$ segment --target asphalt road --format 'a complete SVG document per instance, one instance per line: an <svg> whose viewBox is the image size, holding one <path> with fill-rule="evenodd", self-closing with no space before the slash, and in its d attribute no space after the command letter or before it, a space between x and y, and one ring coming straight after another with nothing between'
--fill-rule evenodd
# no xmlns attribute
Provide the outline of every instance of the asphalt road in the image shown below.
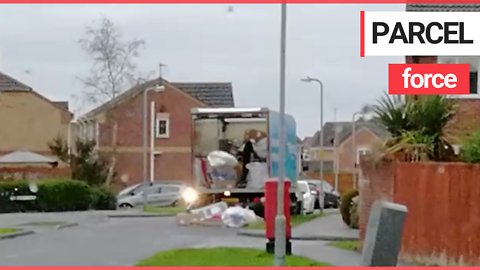
<svg viewBox="0 0 480 270"><path fill-rule="evenodd" d="M51 229L43 229L32 235L6 240L0 240L0 265L7 266L116 266L134 265L139 260L150 256L159 251L176 248L193 247L199 248L204 247L231 246L261 248L265 248L265 240L260 238L253 238L237 236L235 229L212 227L182 227L177 225L174 218L170 217L148 218L123 218L107 219L103 214L93 213L78 213L23 215L0 215L0 227L22 224L26 221L54 221L69 221L78 222L79 226L56 231ZM356 265L358 257L346 252L337 250L327 246L325 242L297 242L293 243L294 253L331 263L335 265Z"/></svg>

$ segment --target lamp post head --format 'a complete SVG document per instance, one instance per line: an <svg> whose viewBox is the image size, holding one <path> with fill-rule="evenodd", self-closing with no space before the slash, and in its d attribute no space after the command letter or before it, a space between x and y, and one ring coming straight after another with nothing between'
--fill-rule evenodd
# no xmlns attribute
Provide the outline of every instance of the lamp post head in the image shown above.
<svg viewBox="0 0 480 270"><path fill-rule="evenodd" d="M314 80L310 77L308 76L306 77L301 79L302 82L310 82Z"/></svg>

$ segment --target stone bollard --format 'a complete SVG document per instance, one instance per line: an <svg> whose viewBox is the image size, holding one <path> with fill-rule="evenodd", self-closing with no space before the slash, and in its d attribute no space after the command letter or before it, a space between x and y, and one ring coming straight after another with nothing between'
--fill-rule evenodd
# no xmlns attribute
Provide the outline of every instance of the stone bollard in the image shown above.
<svg viewBox="0 0 480 270"><path fill-rule="evenodd" d="M367 229L362 251L363 263L364 266L397 266L398 256L400 251L403 227L407 210L406 206L389 202L381 201L376 201L372 208L368 222Z"/></svg>

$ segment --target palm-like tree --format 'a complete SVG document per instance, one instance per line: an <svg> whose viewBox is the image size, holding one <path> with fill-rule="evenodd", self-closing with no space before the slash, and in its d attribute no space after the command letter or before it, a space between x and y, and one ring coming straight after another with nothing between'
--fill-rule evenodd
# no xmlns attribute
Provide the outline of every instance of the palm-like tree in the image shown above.
<svg viewBox="0 0 480 270"><path fill-rule="evenodd" d="M408 145L421 145L431 160L442 161L450 160L454 155L453 149L444 136L443 129L454 114L454 105L450 100L446 99L442 96L426 96L416 100L410 99L406 99L401 96L390 96L387 94L379 100L377 105L370 106L375 115L375 119L389 131L393 138L388 141L387 145L393 151L399 151L403 149Z"/></svg>

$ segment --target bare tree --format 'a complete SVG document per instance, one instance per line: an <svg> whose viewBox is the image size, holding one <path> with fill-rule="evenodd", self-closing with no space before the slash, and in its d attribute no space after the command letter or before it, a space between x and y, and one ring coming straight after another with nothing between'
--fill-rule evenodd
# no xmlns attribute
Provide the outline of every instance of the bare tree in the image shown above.
<svg viewBox="0 0 480 270"><path fill-rule="evenodd" d="M124 40L121 31L108 18L103 18L98 25L88 26L86 29L85 37L79 41L82 48L89 56L93 62L88 76L80 78L86 88L84 93L85 97L88 101L97 105L106 101L114 99L125 90L140 82L139 76L136 76L136 66L133 61L138 55L139 51L144 44L144 40ZM118 120L114 111L110 109L107 113L108 122L111 123L111 146L110 159L108 173L105 184L109 185L112 181L116 165Z"/></svg>

